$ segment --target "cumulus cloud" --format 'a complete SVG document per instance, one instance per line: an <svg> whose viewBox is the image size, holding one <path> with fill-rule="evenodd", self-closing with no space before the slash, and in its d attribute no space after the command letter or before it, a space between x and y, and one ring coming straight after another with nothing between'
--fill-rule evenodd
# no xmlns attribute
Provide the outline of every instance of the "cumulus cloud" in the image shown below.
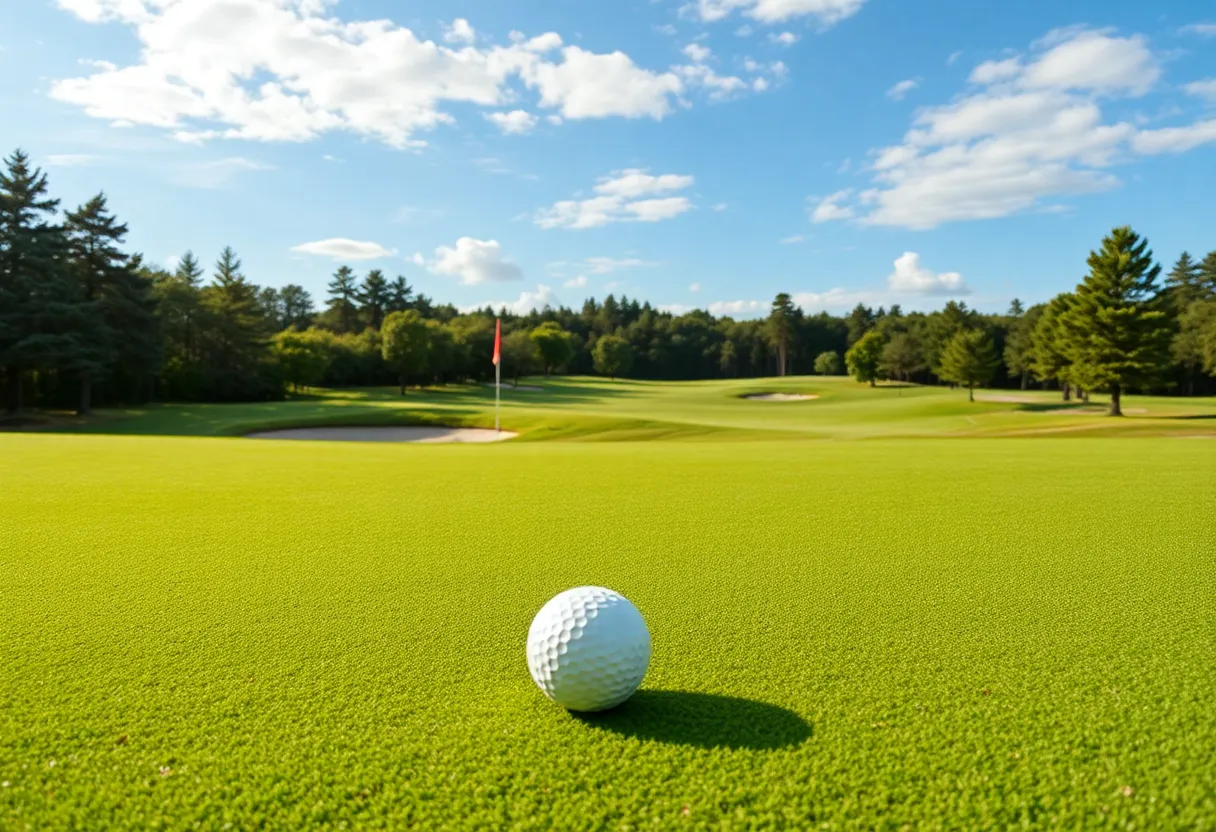
<svg viewBox="0 0 1216 832"><path fill-rule="evenodd" d="M886 96L894 100L902 100L907 94L918 86L919 82L913 79L907 79L899 82L894 85L887 91Z"/></svg>
<svg viewBox="0 0 1216 832"><path fill-rule="evenodd" d="M865 0L696 0L686 7L692 14L707 22L723 20L736 11L761 23L777 23L800 17L807 17L817 21L820 25L826 28L857 13L864 6Z"/></svg>
<svg viewBox="0 0 1216 832"><path fill-rule="evenodd" d="M329 257L336 261L360 261L377 259L390 256L395 253L374 242L353 240L345 238L331 238L323 240L308 242L294 246L291 251L299 253Z"/></svg>
<svg viewBox="0 0 1216 832"><path fill-rule="evenodd" d="M496 310L503 308L517 315L523 315L535 310L542 310L546 307L555 307L561 303L549 285L538 284L535 291L522 291L517 299L512 301L491 301L479 304L462 307L461 312L472 312L489 306Z"/></svg>
<svg viewBox="0 0 1216 832"><path fill-rule="evenodd" d="M588 284L588 279L584 276L580 275L565 281L562 286L565 288L585 288Z"/></svg>
<svg viewBox="0 0 1216 832"><path fill-rule="evenodd" d="M50 86L53 99L81 107L87 115L122 125L141 125L164 129L180 140L197 142L226 138L272 141L304 141L334 130L353 132L399 148L422 146L418 134L455 121L445 105L464 104L493 109L514 100L513 82L537 93L539 105L566 119L665 117L686 85L675 72L644 70L623 52L595 53L565 44L555 32L528 39L518 33L507 46L476 47L473 26L461 18L446 29L443 46L387 20L347 21L325 14L328 4L320 0L227 0L223 3L146 0L59 0L59 6L87 22L115 21L129 26L140 43L139 59L125 66L93 61L89 75L57 80Z"/></svg>
<svg viewBox="0 0 1216 832"><path fill-rule="evenodd" d="M793 45L798 42L799 36L791 32L786 31L779 33L770 33L768 39L772 44L788 47Z"/></svg>
<svg viewBox="0 0 1216 832"><path fill-rule="evenodd" d="M537 117L523 110L514 110L509 112L496 112L487 114L486 118L495 124L505 134L524 134L530 132L538 122Z"/></svg>
<svg viewBox="0 0 1216 832"><path fill-rule="evenodd" d="M485 241L466 236L458 239L454 247L441 246L436 249L433 261L428 264L428 269L435 274L457 277L462 285L478 285L522 279L523 273L519 266L504 257L500 243L494 240Z"/></svg>
<svg viewBox="0 0 1216 832"><path fill-rule="evenodd" d="M444 40L449 43L472 44L476 42L476 32L466 18L458 18L453 21L451 25L444 28Z"/></svg>
<svg viewBox="0 0 1216 832"><path fill-rule="evenodd" d="M845 189L832 194L818 201L811 213L811 219L815 224L852 218L854 214L852 207L840 206L838 203L848 198L852 193L852 189Z"/></svg>
<svg viewBox="0 0 1216 832"><path fill-rule="evenodd" d="M894 270L887 278L888 287L893 291L899 293L934 295L961 295L970 293L961 275L955 272L936 273L921 266L919 254L912 252L906 252L894 262Z"/></svg>
<svg viewBox="0 0 1216 832"><path fill-rule="evenodd" d="M626 169L602 178L593 190L596 195L588 199L561 201L539 212L535 218L536 225L546 229L557 228L583 229L601 226L616 222L655 222L675 217L691 209L691 202L687 197L669 195L675 192L685 190L693 185L694 177L672 174L655 176L642 169Z"/></svg>
<svg viewBox="0 0 1216 832"><path fill-rule="evenodd" d="M1128 121L1109 123L1103 118L1102 101L1113 98L1137 98L1149 92L1161 77L1160 63L1141 35L1119 36L1109 31L1075 27L1051 31L1024 53L977 65L969 77L970 88L950 103L918 109L901 143L871 151L872 186L855 195L846 192L829 197L816 210L815 221L855 218L863 224L928 229L946 222L1000 217L1030 210L1052 208L1049 199L1106 191L1119 183L1108 169L1136 152L1180 152L1208 140L1206 123L1144 132Z"/></svg>
<svg viewBox="0 0 1216 832"><path fill-rule="evenodd" d="M697 43L690 43L682 49L683 54L691 60L698 63L706 61L712 56L712 52L709 48Z"/></svg>
<svg viewBox="0 0 1216 832"><path fill-rule="evenodd" d="M1182 27L1181 32L1185 34L1195 34L1204 37L1216 37L1216 23L1195 23Z"/></svg>

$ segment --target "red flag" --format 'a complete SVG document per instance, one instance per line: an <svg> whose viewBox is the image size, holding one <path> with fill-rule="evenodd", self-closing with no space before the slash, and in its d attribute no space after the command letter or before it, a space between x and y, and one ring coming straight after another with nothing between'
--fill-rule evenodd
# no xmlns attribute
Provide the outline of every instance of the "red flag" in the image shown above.
<svg viewBox="0 0 1216 832"><path fill-rule="evenodd" d="M499 366L501 353L501 319L496 319L496 327L492 363Z"/></svg>

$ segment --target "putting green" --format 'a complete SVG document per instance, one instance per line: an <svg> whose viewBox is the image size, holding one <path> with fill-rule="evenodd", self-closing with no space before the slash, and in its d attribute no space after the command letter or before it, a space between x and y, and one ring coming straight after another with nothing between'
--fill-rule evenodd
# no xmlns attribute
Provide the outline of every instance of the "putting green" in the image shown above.
<svg viewBox="0 0 1216 832"><path fill-rule="evenodd" d="M588 381L559 386L503 412L521 439L482 447L293 442L175 436L0 434L3 481L0 524L0 828L500 827L1006 827L1015 825L1209 828L1216 813L1216 697L1211 669L1216 665L1216 443L1178 438L820 441L966 424L940 392L809 389L822 399L777 405L739 400L740 385L670 385L596 398ZM653 635L653 660L641 692L617 712L572 718L544 698L528 676L523 644L531 617L555 592L583 583L613 587L638 604ZM74 430L227 433L291 422L401 420L392 397L360 392L324 401L228 408L156 408L142 414L113 414ZM408 419L474 425L487 417L481 391L429 395ZM977 429L996 430L987 419L1088 422L1089 416L1040 416L1008 403L976 403ZM663 434L690 441L535 442L536 434L583 439Z"/></svg>

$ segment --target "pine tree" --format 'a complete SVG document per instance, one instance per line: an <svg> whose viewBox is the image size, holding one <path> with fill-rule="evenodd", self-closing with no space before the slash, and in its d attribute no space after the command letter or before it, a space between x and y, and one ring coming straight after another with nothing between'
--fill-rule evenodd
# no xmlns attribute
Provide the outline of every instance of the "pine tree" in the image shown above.
<svg viewBox="0 0 1216 832"><path fill-rule="evenodd" d="M347 333L355 331L357 323L357 307L358 289L353 271L349 267L344 265L336 271L333 278L328 285L329 298L327 302L328 310L337 318L337 328L340 333Z"/></svg>
<svg viewBox="0 0 1216 832"><path fill-rule="evenodd" d="M1007 315L1008 317L1019 318L1025 314L1025 309L1020 299L1014 298L1011 302Z"/></svg>
<svg viewBox="0 0 1216 832"><path fill-rule="evenodd" d="M943 351L940 364L939 374L943 379L966 385L969 391L969 400L974 402L974 387L988 383L994 376L1000 363L990 335L979 329L967 329L959 332L954 336Z"/></svg>
<svg viewBox="0 0 1216 832"><path fill-rule="evenodd" d="M359 293L359 299L368 324L376 330L380 329L390 301L392 297L389 285L380 269L373 269L368 274L364 281Z"/></svg>
<svg viewBox="0 0 1216 832"><path fill-rule="evenodd" d="M1216 250L1208 253L1198 267L1200 283L1209 297L1216 296Z"/></svg>
<svg viewBox="0 0 1216 832"><path fill-rule="evenodd" d="M399 275L389 284L388 291L389 298L385 308L387 312L405 311L411 307L411 300L413 296L413 289L409 285L405 277Z"/></svg>
<svg viewBox="0 0 1216 832"><path fill-rule="evenodd" d="M52 221L60 201L47 198L47 178L41 170L30 166L28 155L18 148L5 162L5 170L0 173L0 368L5 369L7 386L6 404L9 412L16 413L23 406L23 378L26 371L39 368L52 369L76 349L75 330L82 317L65 264L66 244L61 227Z"/></svg>
<svg viewBox="0 0 1216 832"><path fill-rule="evenodd" d="M779 293L772 303L770 314L766 322L766 333L770 343L777 352L777 376L785 376L789 365L789 357L791 342L797 319L797 311L789 294Z"/></svg>
<svg viewBox="0 0 1216 832"><path fill-rule="evenodd" d="M1200 263L1195 262L1188 253L1184 251L1166 277L1164 291L1169 300L1169 305L1175 315L1181 315L1190 304L1206 296L1203 274Z"/></svg>
<svg viewBox="0 0 1216 832"><path fill-rule="evenodd" d="M1060 385L1063 401L1071 401L1070 371L1072 363L1064 350L1064 343L1060 328L1061 319L1071 306L1073 294L1063 293L1053 298L1043 311L1031 332L1030 358L1029 369L1042 382L1057 381Z"/></svg>
<svg viewBox="0 0 1216 832"><path fill-rule="evenodd" d="M1033 366L1034 355L1033 334L1044 309L1043 305L1037 305L1015 317L1006 337L1004 355L1004 359L1010 375L1020 378L1021 389L1026 391Z"/></svg>
<svg viewBox="0 0 1216 832"><path fill-rule="evenodd" d="M1115 228L1103 241L1101 249L1091 253L1088 262L1091 272L1076 289L1073 302L1060 320L1065 352L1073 364L1074 379L1087 390L1108 388L1111 396L1110 415L1121 416L1121 396L1128 387L1146 385L1159 376L1167 361L1171 333L1165 313L1154 307L1161 267L1155 264L1147 243L1128 227Z"/></svg>
<svg viewBox="0 0 1216 832"><path fill-rule="evenodd" d="M122 340L139 335L125 328L115 326L112 317L128 317L123 314L112 315L118 306L137 300L125 297L134 287L129 284L129 257L118 248L129 229L108 212L105 194L101 193L67 215L65 227L71 275L76 279L81 298L89 310L77 332L77 347L62 366L76 375L80 384L77 412L82 415L91 412L93 383L105 377L108 369L116 361Z"/></svg>
<svg viewBox="0 0 1216 832"><path fill-rule="evenodd" d="M911 374L923 369L925 365L922 351L915 338L906 333L896 333L884 347L880 359L880 368L891 377L903 381L907 381Z"/></svg>
<svg viewBox="0 0 1216 832"><path fill-rule="evenodd" d="M851 347L873 328L876 321L873 311L859 302L846 319L847 329L847 345Z"/></svg>
<svg viewBox="0 0 1216 832"><path fill-rule="evenodd" d="M267 353L268 336L261 308L257 299L257 289L240 273L241 263L232 248L226 246L217 262L213 283L202 290L202 308L208 320L205 367L212 396L223 400L254 398L264 394L264 381L261 376L261 364Z"/></svg>

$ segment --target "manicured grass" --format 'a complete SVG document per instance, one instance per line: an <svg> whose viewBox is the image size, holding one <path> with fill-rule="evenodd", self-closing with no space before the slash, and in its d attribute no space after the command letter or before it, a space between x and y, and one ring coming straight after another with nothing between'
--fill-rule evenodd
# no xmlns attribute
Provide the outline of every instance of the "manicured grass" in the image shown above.
<svg viewBox="0 0 1216 832"><path fill-rule="evenodd" d="M806 380L746 385L627 385L611 396L586 379L561 385L533 404L510 405L503 426L573 439L673 436L693 441L521 442L472 447L359 445L159 436L0 434L0 828L181 828L630 827L998 828L1028 826L1213 829L1216 813L1216 689L1216 442L1175 438L823 441L955 428L966 420L936 391L873 391ZM628 595L647 617L655 649L643 690L621 710L590 719L568 716L541 695L527 674L523 643L531 616L557 591L593 582ZM485 418L481 392L434 393L403 415L390 395L354 392L336 400L228 408L163 408L83 426L102 431L227 434L281 419L417 418L421 411L468 410L470 423ZM796 388L825 394L813 403L744 403L723 393ZM992 421L1090 419L1016 412L1016 403L976 404L980 432Z"/></svg>
<svg viewBox="0 0 1216 832"><path fill-rule="evenodd" d="M1216 398L1125 397L1126 418L1112 419L1103 415L1107 399L1097 395L1090 406L1061 402L1058 392L980 391L977 402L969 402L965 391L934 387L864 386L842 378L803 377L782 379L670 383L582 378L528 379L544 387L543 392L503 389L502 426L522 433L520 441L602 441L652 439L731 440L775 439L1018 436L1216 436ZM68 431L134 434L232 436L270 428L326 424L436 424L492 428L494 393L483 386L453 385L399 396L395 389L327 391L292 401L244 405L162 405L101 412L89 421L63 417L51 428ZM744 401L743 394L774 391L810 393L820 398L798 402Z"/></svg>

